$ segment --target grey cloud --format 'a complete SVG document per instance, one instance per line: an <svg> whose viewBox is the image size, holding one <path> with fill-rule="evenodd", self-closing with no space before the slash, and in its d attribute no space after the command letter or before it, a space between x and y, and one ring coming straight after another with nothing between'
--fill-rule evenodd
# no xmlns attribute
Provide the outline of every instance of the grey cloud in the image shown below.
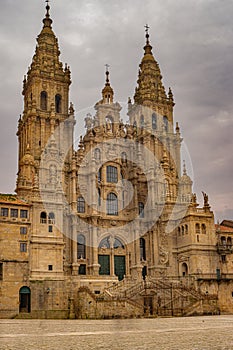
<svg viewBox="0 0 233 350"><path fill-rule="evenodd" d="M77 111L93 105L99 100L104 82L104 63L111 64L111 83L114 88L116 100L126 101L128 96L133 96L137 78L138 66L143 55L144 37L144 25L148 22L150 26L150 36L154 54L160 65L166 89L171 86L173 90L176 104L175 111L175 120L179 121L184 139L190 152L194 167L194 188L199 194L202 189L209 193L210 201L218 216L232 216L233 200L232 195L233 183L232 140L233 118L232 114L233 106L232 100L233 88L233 47L232 43L233 25L232 20L233 4L231 0L218 1L214 0L168 0L162 1L156 0L120 0L116 1L96 0L82 1L70 0L65 3L61 0L51 3L51 15L54 21L53 28L59 40L62 61L70 64L72 73L71 99L74 103ZM45 10L41 1L1 1L0 28L1 61L0 68L1 79L0 83L1 127L0 149L1 169L0 175L1 191L13 192L15 185L17 150L17 142L15 134L18 116L22 111L22 80L35 50L36 38L40 31ZM78 116L78 125L82 128L83 111Z"/></svg>

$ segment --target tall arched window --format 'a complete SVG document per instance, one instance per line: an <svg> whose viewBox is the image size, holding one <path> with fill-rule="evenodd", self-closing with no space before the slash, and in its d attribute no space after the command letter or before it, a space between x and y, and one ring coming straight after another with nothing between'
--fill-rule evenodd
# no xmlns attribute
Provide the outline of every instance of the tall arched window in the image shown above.
<svg viewBox="0 0 233 350"><path fill-rule="evenodd" d="M155 130L157 129L157 116L154 112L152 115L152 129Z"/></svg>
<svg viewBox="0 0 233 350"><path fill-rule="evenodd" d="M196 234L200 234L200 224L198 223L197 222L195 226L196 230Z"/></svg>
<svg viewBox="0 0 233 350"><path fill-rule="evenodd" d="M40 105L42 110L47 110L47 93L46 91L42 91L40 95Z"/></svg>
<svg viewBox="0 0 233 350"><path fill-rule="evenodd" d="M144 238L140 238L140 260L143 261L141 260L145 261L146 259L146 243Z"/></svg>
<svg viewBox="0 0 233 350"><path fill-rule="evenodd" d="M107 182L113 183L117 183L118 182L118 178L117 167L111 166L107 166Z"/></svg>
<svg viewBox="0 0 233 350"><path fill-rule="evenodd" d="M118 199L116 194L112 192L107 195L107 215L118 215Z"/></svg>
<svg viewBox="0 0 233 350"><path fill-rule="evenodd" d="M145 124L144 121L144 117L145 116L141 115L140 120L140 127L143 128L144 128Z"/></svg>
<svg viewBox="0 0 233 350"><path fill-rule="evenodd" d="M77 209L78 213L85 213L85 202L84 198L80 196L79 198L78 196L77 205Z"/></svg>
<svg viewBox="0 0 233 350"><path fill-rule="evenodd" d="M85 259L86 257L86 240L84 235L80 234L77 237L77 258L80 259Z"/></svg>
<svg viewBox="0 0 233 350"><path fill-rule="evenodd" d="M56 113L61 113L61 103L62 99L61 95L57 94L55 97L55 107Z"/></svg>
<svg viewBox="0 0 233 350"><path fill-rule="evenodd" d="M164 116L163 119L164 130L167 132L168 132L168 120L167 116Z"/></svg>
<svg viewBox="0 0 233 350"><path fill-rule="evenodd" d="M46 212L41 212L40 217L40 223L45 224L47 223L47 216Z"/></svg>
<svg viewBox="0 0 233 350"><path fill-rule="evenodd" d="M201 225L201 230L202 234L206 234L206 225L204 224Z"/></svg>
<svg viewBox="0 0 233 350"><path fill-rule="evenodd" d="M140 202L138 204L139 216L140 218L144 218L144 203Z"/></svg>
<svg viewBox="0 0 233 350"><path fill-rule="evenodd" d="M55 224L55 216L53 212L50 212L48 216L48 223L51 224Z"/></svg>

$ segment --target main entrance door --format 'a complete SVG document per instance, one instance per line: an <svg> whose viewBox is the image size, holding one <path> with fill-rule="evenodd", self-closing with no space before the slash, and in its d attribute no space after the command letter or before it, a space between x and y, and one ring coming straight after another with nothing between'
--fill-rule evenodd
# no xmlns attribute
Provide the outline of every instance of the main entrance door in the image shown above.
<svg viewBox="0 0 233 350"><path fill-rule="evenodd" d="M19 312L24 312L29 313L31 310L31 293L30 288L26 287L22 287L19 292Z"/></svg>
<svg viewBox="0 0 233 350"><path fill-rule="evenodd" d="M125 274L125 256L119 256L115 255L114 258L114 272L117 277L118 277L119 281L123 279Z"/></svg>
<svg viewBox="0 0 233 350"><path fill-rule="evenodd" d="M101 275L110 275L110 256L108 255L99 255L98 258L98 263L100 264L100 268L99 273Z"/></svg>

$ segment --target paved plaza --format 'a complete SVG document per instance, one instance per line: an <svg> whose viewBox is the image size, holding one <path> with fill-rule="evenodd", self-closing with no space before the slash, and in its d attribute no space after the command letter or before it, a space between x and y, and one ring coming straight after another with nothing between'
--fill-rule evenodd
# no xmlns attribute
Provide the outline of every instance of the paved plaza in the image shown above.
<svg viewBox="0 0 233 350"><path fill-rule="evenodd" d="M0 320L0 350L74 350L78 349L87 350L95 349L126 350L179 350L233 350L233 316L213 316L209 317L171 318L143 319L117 320Z"/></svg>

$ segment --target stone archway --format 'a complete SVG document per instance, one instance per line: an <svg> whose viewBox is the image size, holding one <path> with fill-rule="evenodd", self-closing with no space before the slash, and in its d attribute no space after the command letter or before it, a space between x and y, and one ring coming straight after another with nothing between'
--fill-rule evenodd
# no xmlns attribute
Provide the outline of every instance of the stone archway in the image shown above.
<svg viewBox="0 0 233 350"><path fill-rule="evenodd" d="M31 309L31 293L30 288L29 288L25 286L21 288L19 292L19 311L20 313L24 312L26 313L30 313Z"/></svg>

